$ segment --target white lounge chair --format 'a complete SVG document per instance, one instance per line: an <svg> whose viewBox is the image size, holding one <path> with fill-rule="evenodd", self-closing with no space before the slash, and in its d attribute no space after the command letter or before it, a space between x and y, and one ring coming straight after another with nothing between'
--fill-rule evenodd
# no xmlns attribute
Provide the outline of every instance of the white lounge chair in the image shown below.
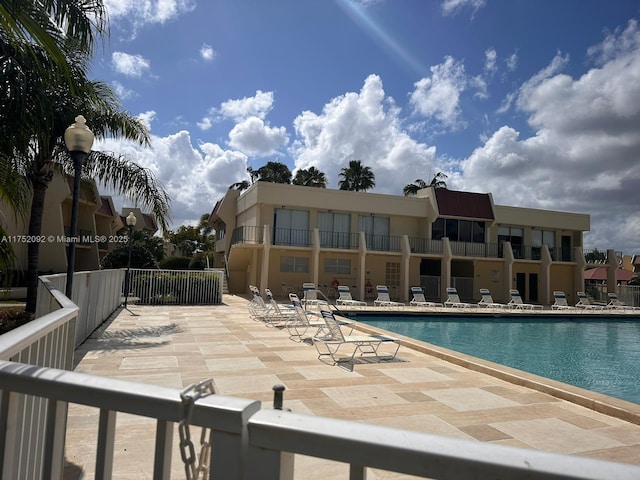
<svg viewBox="0 0 640 480"><path fill-rule="evenodd" d="M586 310L604 310L604 305L591 304L586 293L584 292L578 291L577 294L579 300L578 301L575 306Z"/></svg>
<svg viewBox="0 0 640 480"><path fill-rule="evenodd" d="M374 301L374 306L389 307L393 307L404 308L405 304L401 302L392 301L390 298L389 291L387 286L381 285L377 285L376 288L377 293L377 297Z"/></svg>
<svg viewBox="0 0 640 480"><path fill-rule="evenodd" d="M313 337L313 342L318 352L318 358L323 361L326 357L330 358L334 365L346 361L352 361L356 355L372 357L377 360L384 359L394 359L396 356L401 344L395 338L382 335L344 335L339 324L331 311L327 310L325 306L320 306L321 313L326 325L326 330L321 334ZM391 353L386 354L382 354L379 350L383 344L389 344L393 347ZM345 357L340 357L339 354L346 349L350 349Z"/></svg>
<svg viewBox="0 0 640 480"><path fill-rule="evenodd" d="M554 303L551 307L556 310L563 310L574 309L574 307L568 305L565 293L562 291L553 291L554 299Z"/></svg>
<svg viewBox="0 0 640 480"><path fill-rule="evenodd" d="M511 300L506 304L512 308L527 310L542 309L543 307L542 305L538 304L524 303L520 294L517 289L510 289Z"/></svg>
<svg viewBox="0 0 640 480"><path fill-rule="evenodd" d="M266 288L265 293L268 300L268 309L264 318L267 325L272 326L284 327L288 321L292 320L296 316L296 312L291 305L281 305L277 303L270 289Z"/></svg>
<svg viewBox="0 0 640 480"><path fill-rule="evenodd" d="M367 302L355 300L352 297L349 287L345 285L338 285L337 289L339 296L335 301L336 305L351 306L367 306Z"/></svg>
<svg viewBox="0 0 640 480"><path fill-rule="evenodd" d="M462 302L459 297L459 295L456 288L452 287L447 287L447 293L448 297L444 304L445 307L456 308L469 308L475 306L474 304Z"/></svg>
<svg viewBox="0 0 640 480"><path fill-rule="evenodd" d="M318 291L314 283L303 283L303 288L304 296L301 301L304 306L311 306L328 305L327 301L318 298Z"/></svg>
<svg viewBox="0 0 640 480"><path fill-rule="evenodd" d="M485 288L480 288L479 291L481 295L481 300L477 304L478 307L491 308L511 308L509 305L495 302L492 297L490 290Z"/></svg>
<svg viewBox="0 0 640 480"><path fill-rule="evenodd" d="M290 293L289 296L294 315L287 320L286 327L290 335L290 339L297 341L302 341L307 331L311 328L315 333L309 337L320 335L326 327L325 321L315 312L311 312L304 309L298 296L294 293Z"/></svg>
<svg viewBox="0 0 640 480"><path fill-rule="evenodd" d="M611 292L607 294L609 299L609 303L605 307L609 309L622 310L640 310L640 307L633 306L622 303L618 298L616 293Z"/></svg>
<svg viewBox="0 0 640 480"><path fill-rule="evenodd" d="M269 308L264 301L262 297L258 288L253 285L249 285L250 292L252 293L252 299L247 305L249 312L250 316L255 320L264 320Z"/></svg>
<svg viewBox="0 0 640 480"><path fill-rule="evenodd" d="M413 296L412 300L410 302L410 306L427 307L442 307L443 303L427 301L425 297L423 287L415 286L410 288Z"/></svg>

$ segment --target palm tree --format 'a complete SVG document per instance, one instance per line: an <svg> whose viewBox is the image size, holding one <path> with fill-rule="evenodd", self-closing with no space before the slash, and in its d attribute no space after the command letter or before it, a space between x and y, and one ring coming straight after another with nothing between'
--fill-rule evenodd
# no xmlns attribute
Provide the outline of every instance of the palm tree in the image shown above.
<svg viewBox="0 0 640 480"><path fill-rule="evenodd" d="M292 182L295 185L307 186L321 188L326 188L327 182L327 178L325 174L312 166L307 169L301 169L297 171L295 177Z"/></svg>
<svg viewBox="0 0 640 480"><path fill-rule="evenodd" d="M339 180L338 185L340 190L359 191L365 192L375 186L375 176L370 167L363 166L360 160L351 160L348 167L342 168L340 174L341 180Z"/></svg>
<svg viewBox="0 0 640 480"><path fill-rule="evenodd" d="M406 185L403 189L404 196L415 196L419 190L425 188L429 186L423 179L416 179L414 183Z"/></svg>
<svg viewBox="0 0 640 480"><path fill-rule="evenodd" d="M98 38L107 34L108 26L107 13L103 0L0 0L0 28L4 43L12 48L20 55L29 55L37 59L43 50L71 85L71 90L75 92L68 60L70 52L81 51L91 54ZM48 71L45 65L38 64L39 72L45 76ZM73 37L73 44L67 41Z"/></svg>
<svg viewBox="0 0 640 480"><path fill-rule="evenodd" d="M47 63L51 74L42 78L33 57L17 54L8 61L20 66L21 72L20 80L27 82L20 87L15 78L0 77L0 85L3 89L4 99L18 95L25 111L40 112L40 117L32 115L22 138L18 142L0 144L3 152L15 159L27 183L32 199L29 219L28 236L38 236L41 232L43 211L47 187L56 172L73 174L73 166L63 141L64 132L77 114L83 113L97 138L112 137L129 139L144 145L149 145L149 133L142 122L121 111L119 101L112 89L105 84L88 80L85 73L88 57L82 52L77 52L70 69L79 95L74 95L64 75L41 51L41 60ZM83 170L83 175L96 179L153 213L162 229L166 230L169 217L169 197L155 178L152 172L125 159L103 152L90 152ZM33 242L27 246L27 294L26 311L35 313L39 243ZM11 123L12 115L20 116L20 112L10 111L8 117L0 121L1 134L12 132Z"/></svg>
<svg viewBox="0 0 640 480"><path fill-rule="evenodd" d="M291 181L292 174L288 166L280 162L269 161L262 167L257 170L258 180L261 181L275 183L282 183L289 184Z"/></svg>
<svg viewBox="0 0 640 480"><path fill-rule="evenodd" d="M447 183L446 185L445 179L449 177L448 176L442 172L437 172L434 176L429 185L430 186L436 188L447 188Z"/></svg>

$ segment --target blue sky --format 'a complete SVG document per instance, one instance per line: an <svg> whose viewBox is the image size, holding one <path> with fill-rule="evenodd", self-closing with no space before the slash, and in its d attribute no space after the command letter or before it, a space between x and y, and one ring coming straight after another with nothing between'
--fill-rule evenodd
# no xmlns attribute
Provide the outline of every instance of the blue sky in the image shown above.
<svg viewBox="0 0 640 480"><path fill-rule="evenodd" d="M147 121L153 137L151 149L109 139L100 141L93 148L116 152L152 169L170 193L174 228L209 212L230 184L247 179L246 166L258 168L268 161L284 162L293 170L314 166L327 174L330 188L337 188L339 170L355 158L374 169L377 193L401 194L403 186L419 178L429 181L440 170L448 175L448 188L492 193L495 203L591 214L591 232L585 236L586 246L640 253L640 220L637 190L640 183L640 9L637 1L623 0L290 0L106 0L111 26L110 40L96 52L91 77L111 84L119 92L124 110ZM123 198L115 203L129 206Z"/></svg>

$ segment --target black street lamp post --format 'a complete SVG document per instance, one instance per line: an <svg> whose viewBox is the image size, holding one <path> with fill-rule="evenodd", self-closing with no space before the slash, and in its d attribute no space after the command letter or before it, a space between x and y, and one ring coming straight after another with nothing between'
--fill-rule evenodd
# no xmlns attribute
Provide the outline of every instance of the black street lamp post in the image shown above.
<svg viewBox="0 0 640 480"><path fill-rule="evenodd" d="M65 295L71 299L74 270L75 254L75 250L77 238L78 208L82 167L91 149L94 139L94 135L91 130L87 127L85 118L80 114L75 118L75 122L65 130L64 137L65 143L74 164L74 183L72 197L72 206L70 224L66 282Z"/></svg>
<svg viewBox="0 0 640 480"><path fill-rule="evenodd" d="M129 231L129 237L128 254L127 267L125 276L124 297L124 308L127 309L128 300L130 284L130 270L131 258L133 235L133 230L136 224L137 219L133 212L130 212L126 218L126 223L128 227Z"/></svg>

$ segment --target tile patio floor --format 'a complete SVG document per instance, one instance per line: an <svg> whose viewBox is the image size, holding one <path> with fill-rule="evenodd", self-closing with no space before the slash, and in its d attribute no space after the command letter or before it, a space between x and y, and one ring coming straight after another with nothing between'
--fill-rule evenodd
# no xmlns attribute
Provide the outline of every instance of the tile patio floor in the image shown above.
<svg viewBox="0 0 640 480"><path fill-rule="evenodd" d="M296 412L370 423L454 437L636 464L640 464L640 425L588 409L542 392L466 368L465 361L452 363L428 353L428 345L417 341L415 349L403 344L398 354L399 361L355 364L352 371L320 362L314 346L289 340L287 332L253 321L247 313L247 299L225 294L222 306L130 306L133 314L123 309L105 328L99 330L76 351L76 371L178 388L212 377L218 393L263 401L263 408L272 408L272 386L280 383L286 386L284 406ZM125 414L118 416L113 479L151 479L155 422ZM93 479L98 411L91 408L70 404L67 439L65 479ZM296 478L309 479L348 478L348 466L317 459L296 457ZM179 455L176 429L172 478L185 478L183 465ZM640 406L622 403L623 418L640 419ZM372 471L368 478L411 478L387 472ZM608 398L594 394L597 399Z"/></svg>

